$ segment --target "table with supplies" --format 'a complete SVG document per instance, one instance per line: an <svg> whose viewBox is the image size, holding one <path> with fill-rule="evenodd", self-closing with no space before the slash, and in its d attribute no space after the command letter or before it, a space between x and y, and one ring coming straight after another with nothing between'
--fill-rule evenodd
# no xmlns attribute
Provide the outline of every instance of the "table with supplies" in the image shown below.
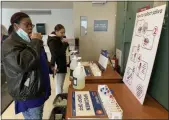
<svg viewBox="0 0 169 120"><path fill-rule="evenodd" d="M86 76L85 79L86 84L91 83L89 84L100 83L122 83L122 77L117 71L113 70L112 66L109 64L106 69L106 70L101 73L101 76L93 76L95 75ZM82 62L82 65L86 67L87 66L89 66L88 62ZM70 80L71 81L72 81L71 77Z"/></svg>
<svg viewBox="0 0 169 120"><path fill-rule="evenodd" d="M168 111L164 108L154 99L148 95L146 97L144 105L141 105L139 102L130 91L125 84L121 83L116 83L118 84L105 84L107 85L109 89L113 91L112 93L117 102L120 107L122 111L122 119L168 119ZM94 108L93 107L94 111L93 113L88 111L88 112L86 115L79 112L79 111L75 113L75 107L78 107L78 109L83 109L79 104L75 104L74 101L76 100L81 102L80 95L78 99L74 99L75 95L75 93L86 93L86 95L82 95L84 98L85 104L85 108L90 108L91 101L93 101L92 103L96 104L97 98L98 85L101 85L99 84L86 84L85 88L81 90L77 90L73 89L72 85L69 86L68 92L68 96L67 100L69 101L67 104L66 115L66 119L86 119L84 118L92 119L101 118L99 119L104 119L108 118L108 115L107 114L103 114L102 109L102 108L99 104L95 107ZM92 99L90 101L87 96L89 93ZM97 96L92 98L92 95ZM98 114L100 115L98 118Z"/></svg>
<svg viewBox="0 0 169 120"><path fill-rule="evenodd" d="M85 81L86 79L86 84L89 83L121 83L122 81L122 77L121 76L117 71L113 70L112 66L110 65L108 65L105 71L102 72L101 76L96 76L90 75L92 76L86 76Z"/></svg>

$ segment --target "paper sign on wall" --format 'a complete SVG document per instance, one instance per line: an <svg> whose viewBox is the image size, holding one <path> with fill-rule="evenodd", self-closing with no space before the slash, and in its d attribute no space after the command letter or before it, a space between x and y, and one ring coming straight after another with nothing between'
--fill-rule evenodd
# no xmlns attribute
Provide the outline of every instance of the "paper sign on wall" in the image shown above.
<svg viewBox="0 0 169 120"><path fill-rule="evenodd" d="M134 28L131 46L127 63L124 76L123 79L124 82L132 92L139 101L142 105L143 104L146 94L152 71L157 50L161 32L164 17L166 6L167 5L163 5L158 7L147 10L136 14L135 26Z"/></svg>
<svg viewBox="0 0 169 120"><path fill-rule="evenodd" d="M118 60L118 64L121 68L121 61L122 53L120 49L116 49L116 57Z"/></svg>
<svg viewBox="0 0 169 120"><path fill-rule="evenodd" d="M104 32L102 31L106 32L108 28L108 20L94 20L94 31L101 31Z"/></svg>

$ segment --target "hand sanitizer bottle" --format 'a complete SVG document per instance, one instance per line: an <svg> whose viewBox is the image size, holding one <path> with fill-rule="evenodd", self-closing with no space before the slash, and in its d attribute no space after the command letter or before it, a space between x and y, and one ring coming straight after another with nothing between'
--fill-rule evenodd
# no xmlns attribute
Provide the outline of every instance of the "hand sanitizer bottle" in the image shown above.
<svg viewBox="0 0 169 120"><path fill-rule="evenodd" d="M77 51L72 51L73 55L73 58L71 59L70 68L70 78L73 79L73 73L74 69L77 67L77 63L78 64L76 55Z"/></svg>
<svg viewBox="0 0 169 120"><path fill-rule="evenodd" d="M85 76L84 66L81 65L80 58L78 61L78 65L77 66L73 72L73 88L76 89L83 89L85 86L85 78L86 74Z"/></svg>

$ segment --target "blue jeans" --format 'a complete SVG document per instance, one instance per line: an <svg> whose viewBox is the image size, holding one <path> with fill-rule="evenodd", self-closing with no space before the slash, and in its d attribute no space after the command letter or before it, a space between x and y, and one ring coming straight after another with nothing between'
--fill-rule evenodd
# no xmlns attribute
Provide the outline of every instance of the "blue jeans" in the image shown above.
<svg viewBox="0 0 169 120"><path fill-rule="evenodd" d="M43 114L43 109L44 105L41 105L43 106L33 108L29 108L27 111L23 112L22 113L25 119L27 120L31 119L35 119L42 120Z"/></svg>

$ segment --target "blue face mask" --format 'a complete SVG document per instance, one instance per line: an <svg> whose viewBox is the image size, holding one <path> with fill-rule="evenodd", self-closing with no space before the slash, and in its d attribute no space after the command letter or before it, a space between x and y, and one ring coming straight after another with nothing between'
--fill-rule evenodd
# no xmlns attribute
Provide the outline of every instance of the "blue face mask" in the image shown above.
<svg viewBox="0 0 169 120"><path fill-rule="evenodd" d="M30 39L28 35L25 31L20 28L15 32L22 38L22 39L28 42L30 42Z"/></svg>

